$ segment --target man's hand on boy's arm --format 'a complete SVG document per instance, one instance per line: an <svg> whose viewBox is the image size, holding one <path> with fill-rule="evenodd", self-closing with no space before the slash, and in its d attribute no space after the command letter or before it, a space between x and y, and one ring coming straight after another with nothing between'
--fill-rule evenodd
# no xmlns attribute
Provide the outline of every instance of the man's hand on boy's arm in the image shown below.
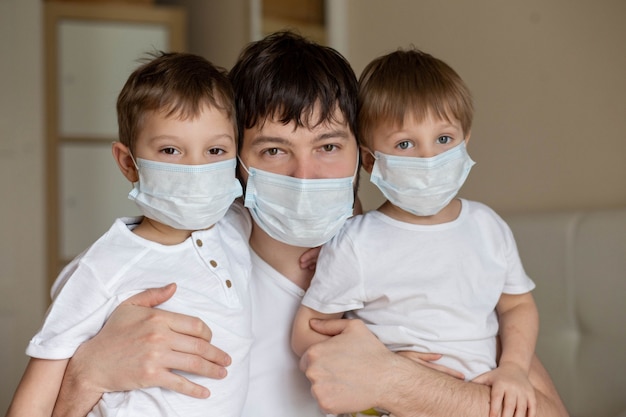
<svg viewBox="0 0 626 417"><path fill-rule="evenodd" d="M104 392L123 391L148 387L158 386L198 398L205 398L209 396L208 390L171 371L178 370L217 379L227 376L225 367L230 364L230 357L224 352L210 344L211 331L202 321L196 318L152 308L172 297L176 289L175 284L161 288L147 290L128 299L115 310L99 333L80 347L68 364L55 409L54 416L84 416L100 398Z"/></svg>
<svg viewBox="0 0 626 417"><path fill-rule="evenodd" d="M463 381L429 368L389 351L359 320L332 320L327 322L311 322L316 331L329 335L338 335L325 342L312 346L301 359L301 367L312 382L312 391L325 412L339 413L378 407L388 410L398 417L447 417L451 415L462 417L485 417L489 415L490 388L484 385ZM549 376L535 356L531 364L529 377L537 396L537 415L541 417L568 417L567 412Z"/></svg>
<svg viewBox="0 0 626 417"><path fill-rule="evenodd" d="M389 351L367 328L361 320L331 320L327 321L312 321L311 325L316 331L329 335L337 335L327 341L313 346L306 352L301 361L301 367L312 383L312 391L323 411L330 413L343 413L375 407L380 407L399 417L429 416L434 417L457 415L459 410L465 410L467 416L487 417L489 410L489 387L477 384L468 384L463 381L427 367L407 358ZM455 390L464 385L473 385L466 390L477 394L470 397L472 401L462 402L455 398Z"/></svg>

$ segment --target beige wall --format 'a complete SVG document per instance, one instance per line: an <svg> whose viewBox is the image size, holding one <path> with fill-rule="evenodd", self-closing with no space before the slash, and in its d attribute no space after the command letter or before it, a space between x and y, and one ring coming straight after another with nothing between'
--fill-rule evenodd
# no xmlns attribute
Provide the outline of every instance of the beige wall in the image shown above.
<svg viewBox="0 0 626 417"><path fill-rule="evenodd" d="M170 4L184 6L188 12L187 16L189 23L188 38L190 51L204 56L215 64L229 69L235 63L241 49L251 38L250 10L251 6L250 0L155 0L155 3L166 5Z"/></svg>
<svg viewBox="0 0 626 417"><path fill-rule="evenodd" d="M27 360L24 351L27 342L37 329L45 310L47 302L44 273L44 219L43 124L43 74L41 48L41 0L1 0L0 6L0 230L0 414L4 414Z"/></svg>
<svg viewBox="0 0 626 417"><path fill-rule="evenodd" d="M347 19L342 47L358 75L370 59L399 47L412 44L448 62L465 79L473 93L477 110L469 151L477 162L462 192L463 196L485 202L500 212L583 207L626 206L626 200L626 38L626 2L619 0L578 1L556 0L552 1L534 0L519 2L492 0L422 0L418 2L407 0L346 0L344 14ZM364 180L362 196L368 208L377 204L379 196Z"/></svg>

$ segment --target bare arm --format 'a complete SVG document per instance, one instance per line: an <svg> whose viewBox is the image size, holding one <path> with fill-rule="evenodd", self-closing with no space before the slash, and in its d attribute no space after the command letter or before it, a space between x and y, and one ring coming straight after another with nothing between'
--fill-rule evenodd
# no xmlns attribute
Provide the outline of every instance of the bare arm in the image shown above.
<svg viewBox="0 0 626 417"><path fill-rule="evenodd" d="M330 338L330 336L316 332L310 326L310 320L315 319L339 319L344 313L328 314L321 313L303 305L301 305L296 314L293 325L291 343L293 351L299 356L302 356L305 351L311 346L324 341Z"/></svg>
<svg viewBox="0 0 626 417"><path fill-rule="evenodd" d="M536 399L535 390L528 377L538 334L539 321L538 312L531 292L519 295L503 294L500 299L497 308L499 317L500 337L502 345L502 353L497 368L474 379L474 382L485 384L491 386L491 408L490 417L511 417L516 414L532 417L536 417Z"/></svg>
<svg viewBox="0 0 626 417"><path fill-rule="evenodd" d="M528 373L534 353L538 335L539 321L537 308L531 293L516 295L503 294L498 304L497 309L499 318L500 336L502 344L502 354L500 358L499 365L507 363L514 363Z"/></svg>
<svg viewBox="0 0 626 417"><path fill-rule="evenodd" d="M463 412L462 417L487 417L489 412L490 390L488 386L464 382L429 368L389 351L359 320L333 320L329 321L312 321L311 325L316 331L329 335L338 335L325 342L312 346L302 357L301 366L312 383L312 392L325 412L338 413L377 407L384 408L399 417L446 417ZM568 417L567 413L548 375L535 357L531 363L530 379L537 393L538 405L536 414L540 417Z"/></svg>
<svg viewBox="0 0 626 417"><path fill-rule="evenodd" d="M7 417L36 417L41 416L49 417L52 413L59 390L63 376L68 360L47 360L31 358L16 391L11 404L7 413Z"/></svg>
<svg viewBox="0 0 626 417"><path fill-rule="evenodd" d="M225 366L230 365L230 358L226 353L211 345L211 331L202 321L196 318L152 308L170 298L175 293L175 286L171 285L163 288L148 290L136 295L119 306L113 313L101 331L92 339L81 346L68 364L53 416L85 416L105 392L121 391L158 386L198 398L206 398L210 394L207 389L171 371L178 370L214 378L223 378L226 374Z"/></svg>

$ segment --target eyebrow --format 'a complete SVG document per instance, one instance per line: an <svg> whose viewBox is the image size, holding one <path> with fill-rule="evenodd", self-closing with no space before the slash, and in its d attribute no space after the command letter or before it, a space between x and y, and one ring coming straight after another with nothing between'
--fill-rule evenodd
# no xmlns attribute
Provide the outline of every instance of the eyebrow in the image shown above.
<svg viewBox="0 0 626 417"><path fill-rule="evenodd" d="M269 144L286 145L290 145L293 141L282 137L262 135L255 138L251 141L253 146L261 146ZM348 141L350 136L348 132L343 130L332 130L334 131L324 132L317 136L313 138L312 142L314 143L323 141L334 138L339 139L343 141Z"/></svg>
<svg viewBox="0 0 626 417"><path fill-rule="evenodd" d="M335 138L344 140L344 141L349 139L349 135L348 131L344 130L332 130L334 131L325 132L321 134L314 139L314 142L322 141L331 138Z"/></svg>

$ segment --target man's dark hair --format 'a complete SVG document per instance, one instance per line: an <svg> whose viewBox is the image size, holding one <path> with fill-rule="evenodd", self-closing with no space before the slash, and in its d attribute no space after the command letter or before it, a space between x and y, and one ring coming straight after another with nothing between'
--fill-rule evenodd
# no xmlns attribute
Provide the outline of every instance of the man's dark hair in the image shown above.
<svg viewBox="0 0 626 417"><path fill-rule="evenodd" d="M293 121L297 126L310 128L332 120L337 105L354 135L357 136L356 125L358 83L355 74L347 60L335 50L329 47L320 45L290 31L282 31L270 35L261 40L251 43L242 51L237 62L229 74L235 93L237 122L241 145L241 137L244 129L248 129L265 122L268 118L287 124ZM321 115L318 120L312 120L312 114L317 104Z"/></svg>

